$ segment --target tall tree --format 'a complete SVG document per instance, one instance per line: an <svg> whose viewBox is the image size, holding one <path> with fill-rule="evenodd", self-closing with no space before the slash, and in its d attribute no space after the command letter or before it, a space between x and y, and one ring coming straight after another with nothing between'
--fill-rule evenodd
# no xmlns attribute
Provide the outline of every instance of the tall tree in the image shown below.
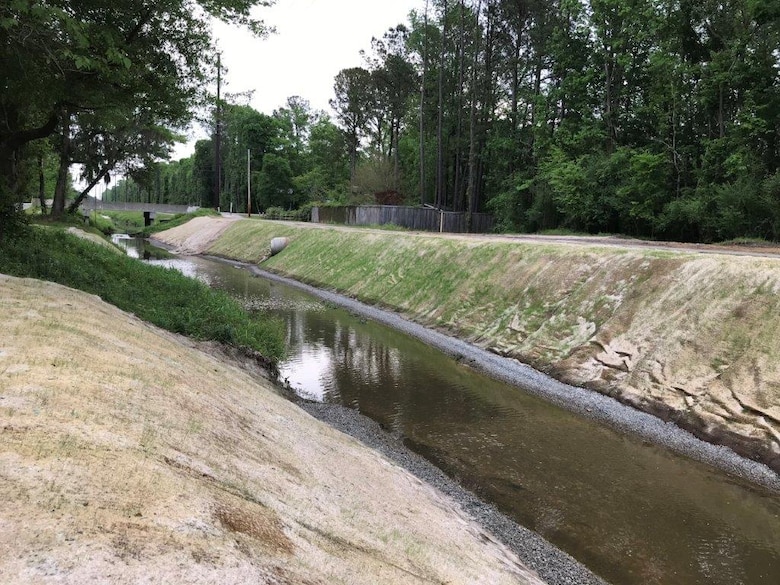
<svg viewBox="0 0 780 585"><path fill-rule="evenodd" d="M349 151L350 169L350 175L353 179L362 137L366 135L368 122L372 117L375 104L374 96L375 92L371 74L366 68L357 67L341 70L335 78L334 88L335 98L329 101L336 114L337 118L345 134Z"/></svg>
<svg viewBox="0 0 780 585"><path fill-rule="evenodd" d="M374 143L379 145L374 152L393 163L393 187L396 191L399 187L399 157L398 148L403 122L409 113L411 98L418 86L419 79L408 53L408 29L402 25L389 29L380 39L372 38L372 55L366 58L372 77L376 99L375 109L379 109L387 113L383 117L374 119L378 122L380 119L387 127L374 136Z"/></svg>
<svg viewBox="0 0 780 585"><path fill-rule="evenodd" d="M121 0L109 3L82 2L74 0L17 0L0 5L0 75L5 81L0 87L0 208L7 211L20 190L18 164L25 156L24 147L32 141L52 135L60 127L62 136L63 157L67 159L72 138L82 115L115 117L120 112L128 119L153 115L167 127L181 127L189 120L195 108L207 98L208 81L213 71L214 54L209 23L211 17L247 27L259 34L264 32L263 24L251 17L250 10L256 5L267 5L266 0L161 0L151 4L142 0ZM55 198L55 212L60 213L65 209L61 189Z"/></svg>

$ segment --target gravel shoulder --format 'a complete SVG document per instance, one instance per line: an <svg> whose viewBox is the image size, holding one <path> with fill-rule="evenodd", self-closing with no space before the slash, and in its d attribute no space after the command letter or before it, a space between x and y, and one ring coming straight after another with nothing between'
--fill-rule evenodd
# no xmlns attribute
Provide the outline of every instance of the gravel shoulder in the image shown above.
<svg viewBox="0 0 780 585"><path fill-rule="evenodd" d="M710 254L772 258L780 258L780 246L770 243L761 244L755 243L733 244L707 244L644 240L615 236L558 235L516 234L461 234L426 232L403 231L404 235L474 242L508 242L565 245L576 247L604 246L624 249L651 250L692 254ZM307 229L323 229L341 231L359 231L369 233L386 234L387 230L354 226L285 221L280 223L288 224ZM243 217L236 214L224 214L228 217L235 219Z"/></svg>

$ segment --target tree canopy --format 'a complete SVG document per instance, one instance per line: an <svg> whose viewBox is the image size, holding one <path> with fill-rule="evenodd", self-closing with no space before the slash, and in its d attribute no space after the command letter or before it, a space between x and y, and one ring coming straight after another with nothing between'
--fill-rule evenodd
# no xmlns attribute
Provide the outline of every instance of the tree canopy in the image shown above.
<svg viewBox="0 0 780 585"><path fill-rule="evenodd" d="M149 152L163 153L174 137L171 131L186 126L197 109L209 103L208 87L214 71L215 52L210 29L211 17L248 27L258 34L265 33L263 23L252 16L251 8L271 4L266 0L119 0L110 3L94 0L9 0L0 6L0 136L0 211L7 219L29 179L27 148L34 141L54 135L63 167L75 161L83 162L88 181L122 163L130 165ZM58 188L53 211L64 211L64 196Z"/></svg>
<svg viewBox="0 0 780 585"><path fill-rule="evenodd" d="M220 209L247 212L248 179L251 179L253 211L274 207L290 210L312 200L338 199L344 195L349 179L348 152L344 135L324 112L313 110L307 100L297 96L290 96L284 105L269 115L261 113L246 105L225 104L222 110L220 159L222 170L219 177ZM194 155L182 160L156 166L154 172L159 178L152 182L142 182L133 174L105 193L104 199L116 201L139 201L210 206L216 178L214 137L196 142Z"/></svg>
<svg viewBox="0 0 780 585"><path fill-rule="evenodd" d="M428 0L423 10L411 13L409 23L389 30L382 39L374 39L364 68L344 69L336 78L334 108L347 139L353 167L388 156L387 136L397 153L395 178L406 199L456 210L493 212L504 229L531 231L560 228L591 232L619 232L637 236L710 241L749 236L778 240L780 231L780 11L773 0L551 0Z"/></svg>
<svg viewBox="0 0 780 585"><path fill-rule="evenodd" d="M296 95L269 116L245 106L224 106L223 176L214 179L214 140L200 142L192 158L159 168L154 197L203 202L218 179L222 207L242 208L247 186L246 152L251 151L250 170L256 203L289 208L314 200L357 202L392 193L392 199L459 211L494 213L501 229L522 231L565 230L699 241L752 237L780 240L780 12L774 0L429 0L407 20L370 41L361 66L342 69L334 79L331 119ZM198 76L182 82L165 107L144 98L138 104L138 125L118 128L114 140L137 129L175 128L185 104L198 103ZM25 109L25 137L50 123L52 111L63 120L62 110L33 105ZM80 125L73 113L70 151L76 156L91 125L83 109ZM111 141L93 146L93 158L109 159ZM103 52L100 63L124 71L116 55ZM164 68L179 67L182 63L161 57ZM138 197L151 195L139 184L133 184ZM37 67L53 67L39 54ZM130 152L142 142L136 138L127 144ZM208 74L210 62L207 58L199 72ZM6 35L14 28L0 20ZM155 72L140 87L157 79ZM97 177L97 164L87 171Z"/></svg>

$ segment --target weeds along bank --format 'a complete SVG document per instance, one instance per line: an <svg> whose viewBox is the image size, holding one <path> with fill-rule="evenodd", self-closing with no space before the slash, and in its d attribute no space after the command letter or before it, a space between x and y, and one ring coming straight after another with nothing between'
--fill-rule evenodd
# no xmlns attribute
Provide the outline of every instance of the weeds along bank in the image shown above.
<svg viewBox="0 0 780 585"><path fill-rule="evenodd" d="M283 356L285 350L281 324L262 315L252 316L237 302L226 294L174 271L146 264L125 256L119 249L96 235L72 228L67 231L59 228L34 226L18 237L0 242L0 274L52 281L93 294L162 328L200 340L213 340L253 352L262 362L273 363Z"/></svg>
<svg viewBox="0 0 780 585"><path fill-rule="evenodd" d="M262 262L263 268L398 311L415 320L529 364L563 381L595 389L673 421L710 441L734 447L739 453L780 468L780 260L585 246L529 244L480 238L442 237L420 234L301 226L253 220L225 223L215 240L213 231L201 251L254 263ZM190 225L163 233L161 239L191 250L205 226ZM291 242L281 254L267 259L270 239L285 235Z"/></svg>

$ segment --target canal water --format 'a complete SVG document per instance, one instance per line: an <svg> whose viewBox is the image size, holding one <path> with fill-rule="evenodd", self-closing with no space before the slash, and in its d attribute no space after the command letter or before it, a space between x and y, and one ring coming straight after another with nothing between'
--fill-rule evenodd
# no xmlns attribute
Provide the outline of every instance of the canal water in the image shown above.
<svg viewBox="0 0 780 585"><path fill-rule="evenodd" d="M778 585L780 581L780 499L776 494L745 483L706 466L579 417L515 388L485 377L405 334L357 317L293 288L253 276L247 271L201 257L159 261L231 293L250 309L265 311L286 321L290 357L280 366L281 374L302 397L351 407L372 418L474 492L523 525L529 527L615 585Z"/></svg>

